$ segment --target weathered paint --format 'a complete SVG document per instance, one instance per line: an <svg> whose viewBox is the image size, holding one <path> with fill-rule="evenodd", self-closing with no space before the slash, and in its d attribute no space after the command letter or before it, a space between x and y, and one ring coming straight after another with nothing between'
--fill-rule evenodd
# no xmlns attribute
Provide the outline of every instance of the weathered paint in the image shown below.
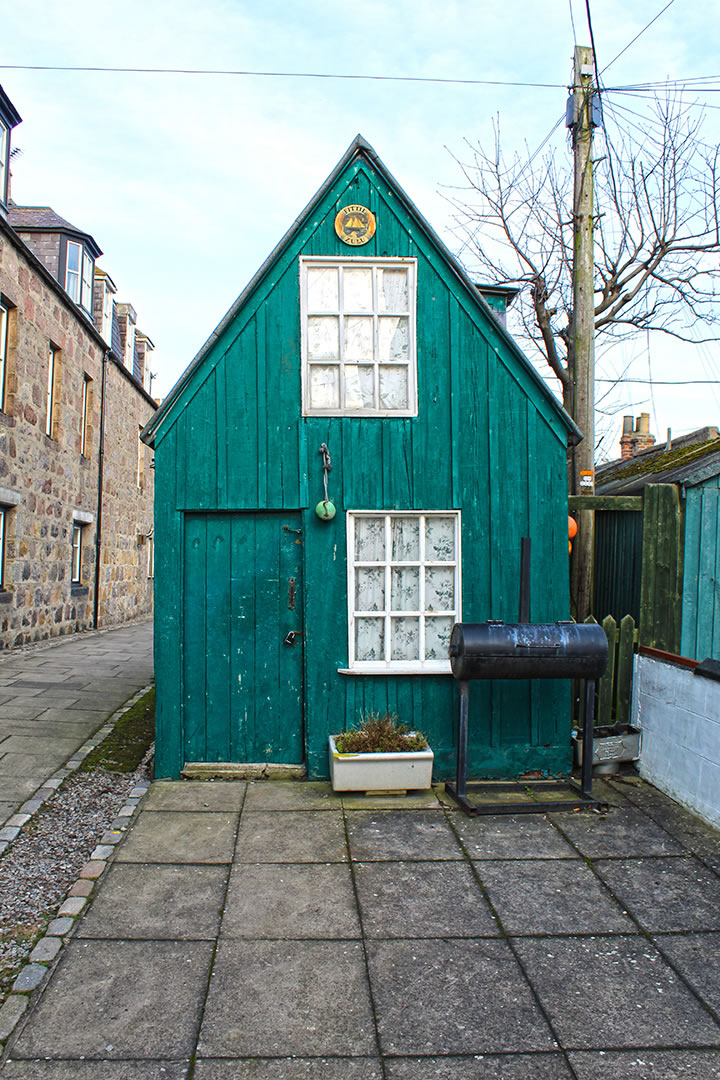
<svg viewBox="0 0 720 1080"><path fill-rule="evenodd" d="M685 502L684 556L681 645L682 655L699 660L707 658L720 659L720 542L720 477L714 476L704 482L687 488Z"/></svg>
<svg viewBox="0 0 720 1080"><path fill-rule="evenodd" d="M302 589L297 591L298 615L304 620L304 750L310 776L328 775L327 736L357 721L366 709L389 709L424 732L435 752L436 775L450 776L454 761L456 689L451 675L340 675L348 663L345 510L462 510L463 618L468 621L517 618L520 538L528 534L533 540L531 620L550 621L568 616L566 425L559 410L475 290L457 272L376 161L359 149L283 244L230 319L226 319L176 393L156 432L156 662L158 689L157 776L176 776L190 752L221 754L243 754L242 743L233 743L231 708L223 697L203 718L204 736L197 736L187 708L196 659L208 642L211 596L221 588L218 562L203 584L200 564L187 566L198 523L294 510L302 527ZM362 249L362 256L401 256L417 258L417 339L419 410L416 418L301 417L299 256L353 256L333 232L335 212L351 202L368 206L377 217L377 235ZM515 775L529 769L565 770L569 764L569 685L564 681L475 683L472 693L470 771L480 776ZM338 513L331 523L318 521L313 508L322 495L321 442L328 445L334 465L328 483ZM254 621L254 649L262 652L282 635L274 609ZM222 655L231 656L235 624L227 613L212 627ZM233 685L229 662L221 661L220 682ZM255 684L245 693L263 697Z"/></svg>

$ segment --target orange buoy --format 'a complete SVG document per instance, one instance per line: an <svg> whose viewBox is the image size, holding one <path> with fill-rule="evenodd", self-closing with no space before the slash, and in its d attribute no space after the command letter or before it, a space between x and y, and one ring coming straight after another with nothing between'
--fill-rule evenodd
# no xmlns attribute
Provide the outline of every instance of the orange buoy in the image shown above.
<svg viewBox="0 0 720 1080"><path fill-rule="evenodd" d="M572 517L568 515L568 533L570 540L576 536L578 529L577 521Z"/></svg>

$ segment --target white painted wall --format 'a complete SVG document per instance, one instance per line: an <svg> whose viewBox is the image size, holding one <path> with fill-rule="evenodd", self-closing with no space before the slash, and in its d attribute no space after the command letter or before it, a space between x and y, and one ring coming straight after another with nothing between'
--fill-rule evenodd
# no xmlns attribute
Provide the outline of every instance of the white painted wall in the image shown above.
<svg viewBox="0 0 720 1080"><path fill-rule="evenodd" d="M636 654L633 696L633 723L643 731L639 768L641 776L715 826L720 828L720 682L695 675L692 670L671 663Z"/></svg>

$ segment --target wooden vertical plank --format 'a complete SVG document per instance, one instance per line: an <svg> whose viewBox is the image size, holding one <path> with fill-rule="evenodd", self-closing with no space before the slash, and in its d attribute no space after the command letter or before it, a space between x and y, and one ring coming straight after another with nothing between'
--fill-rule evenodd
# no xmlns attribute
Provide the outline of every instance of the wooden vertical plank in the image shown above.
<svg viewBox="0 0 720 1080"><path fill-rule="evenodd" d="M183 585L183 708L184 730L184 761L204 761L206 743L206 673L207 639L206 635L207 603L206 581L207 575L207 532L205 516L200 514L186 514L185 519L185 569Z"/></svg>
<svg viewBox="0 0 720 1080"><path fill-rule="evenodd" d="M615 619L610 614L601 622L608 642L608 664L605 672L598 682L598 706L596 718L596 723L601 726L612 724L613 691L615 678L615 667L617 632L617 625Z"/></svg>
<svg viewBox="0 0 720 1080"><path fill-rule="evenodd" d="M702 524L702 504L703 484L687 489L685 505L684 541L684 562L682 604L681 655L698 660L698 628L697 624L699 600L699 569L703 539Z"/></svg>
<svg viewBox="0 0 720 1080"><path fill-rule="evenodd" d="M230 713L231 709L231 600L230 593L232 577L231 517L224 514L206 515L207 544L205 598L205 655L206 739L204 758L195 760L218 761L231 761Z"/></svg>
<svg viewBox="0 0 720 1080"><path fill-rule="evenodd" d="M643 518L643 561L641 591L640 644L677 653L680 647L680 512L678 491L674 485L646 485Z"/></svg>
<svg viewBox="0 0 720 1080"><path fill-rule="evenodd" d="M631 615L626 615L620 623L619 643L615 676L616 689L615 702L615 723L630 724L631 717L634 640L635 622Z"/></svg>

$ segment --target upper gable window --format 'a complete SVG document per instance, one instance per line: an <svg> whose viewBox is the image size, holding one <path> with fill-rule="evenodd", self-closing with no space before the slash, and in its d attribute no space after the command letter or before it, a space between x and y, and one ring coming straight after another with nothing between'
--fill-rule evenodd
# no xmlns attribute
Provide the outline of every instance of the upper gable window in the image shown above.
<svg viewBox="0 0 720 1080"><path fill-rule="evenodd" d="M395 258L371 259L302 258L300 262L301 288L303 383L303 411L305 415L385 416L417 416L415 321L416 260Z"/></svg>
<svg viewBox="0 0 720 1080"><path fill-rule="evenodd" d="M3 205L7 205L9 168L10 129L0 118L0 201Z"/></svg>

